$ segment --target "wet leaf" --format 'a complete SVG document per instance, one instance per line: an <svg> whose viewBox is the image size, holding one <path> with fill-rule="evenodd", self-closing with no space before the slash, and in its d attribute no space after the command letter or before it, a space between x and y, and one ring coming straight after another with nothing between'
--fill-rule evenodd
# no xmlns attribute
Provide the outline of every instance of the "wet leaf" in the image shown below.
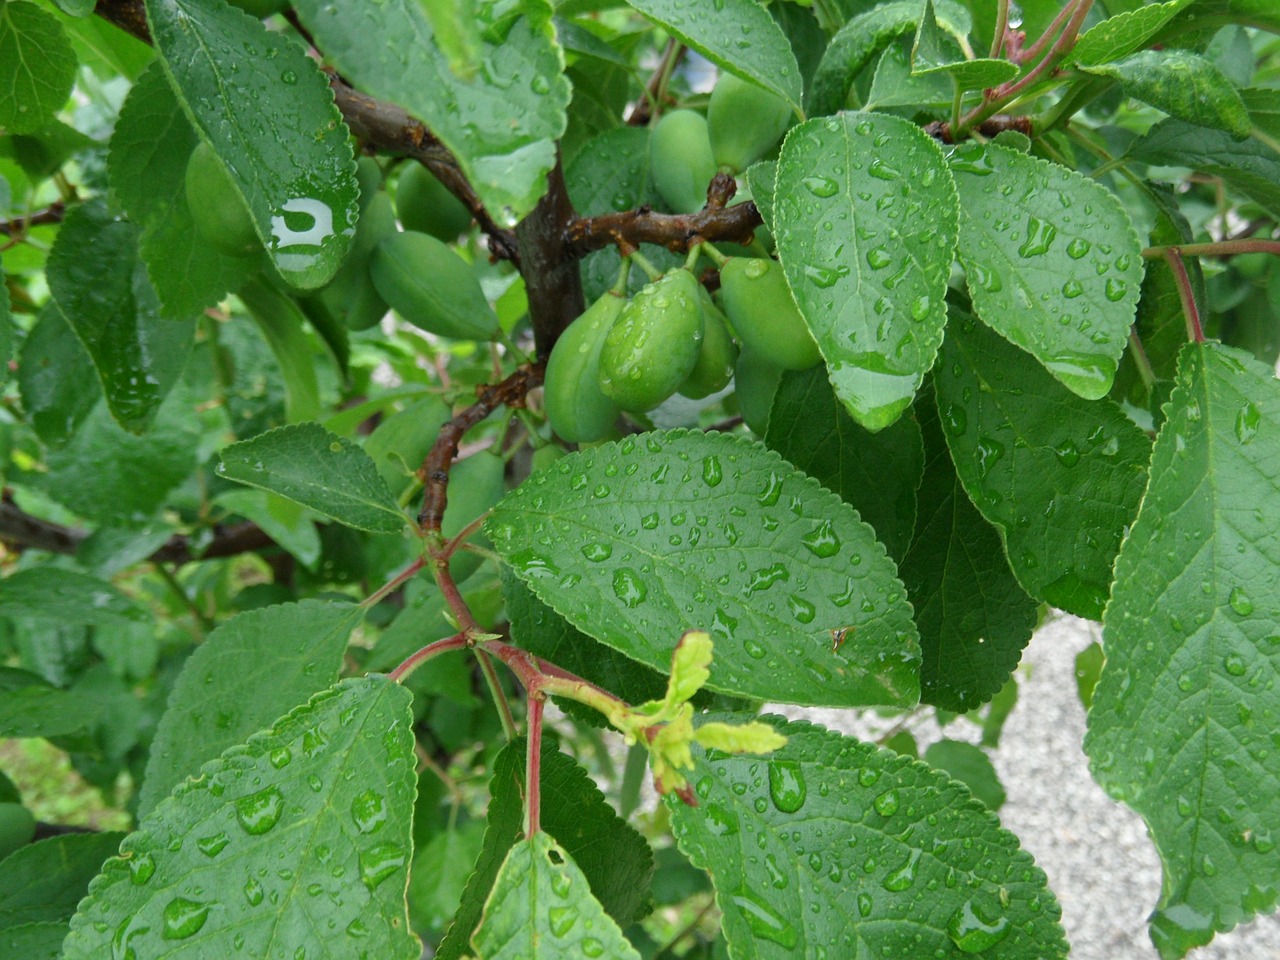
<svg viewBox="0 0 1280 960"><path fill-rule="evenodd" d="M0 126L10 134L32 133L45 126L65 104L72 90L77 68L75 52L62 26L56 18L33 3L14 0L0 5Z"/></svg>
<svg viewBox="0 0 1280 960"><path fill-rule="evenodd" d="M1125 94L1189 123L1224 130L1236 137L1247 137L1253 126L1238 90L1212 61L1185 50L1146 50L1100 65L1082 66L1084 72L1119 80Z"/></svg>

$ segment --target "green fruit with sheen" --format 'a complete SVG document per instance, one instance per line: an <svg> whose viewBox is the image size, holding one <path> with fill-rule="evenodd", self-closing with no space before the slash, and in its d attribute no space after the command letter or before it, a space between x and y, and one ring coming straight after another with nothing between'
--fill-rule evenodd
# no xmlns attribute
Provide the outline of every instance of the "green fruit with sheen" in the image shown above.
<svg viewBox="0 0 1280 960"><path fill-rule="evenodd" d="M738 357L735 372L735 391L744 423L756 434L763 437L767 427L773 401L778 389L784 370L767 359L744 347Z"/></svg>
<svg viewBox="0 0 1280 960"><path fill-rule="evenodd" d="M710 97L707 115L708 134L715 162L721 168L737 174L768 153L787 130L793 115L791 107L777 95L734 75L725 73L721 75Z"/></svg>
<svg viewBox="0 0 1280 960"><path fill-rule="evenodd" d="M378 293L403 319L427 332L456 339L475 340L490 339L499 332L499 322L469 264L443 242L425 233L407 231L385 238L374 251L370 263L370 273Z"/></svg>
<svg viewBox="0 0 1280 960"><path fill-rule="evenodd" d="M471 212L423 165L412 161L401 173L396 192L396 208L404 229L428 234L444 242L452 242L470 227L472 220Z"/></svg>
<svg viewBox="0 0 1280 960"><path fill-rule="evenodd" d="M0 861L17 849L31 842L35 832L35 819L28 809L17 803L0 803Z"/></svg>
<svg viewBox="0 0 1280 960"><path fill-rule="evenodd" d="M650 146L651 169L655 187L669 207L676 213L693 213L705 207L708 184L718 170L711 148L706 119L694 110L680 109L663 115L651 131Z"/></svg>
<svg viewBox="0 0 1280 960"><path fill-rule="evenodd" d="M188 162L184 180L185 194L198 233L222 254L238 257L250 256L261 249L261 242L255 229L254 221L230 175L212 147L202 140L194 149Z"/></svg>
<svg viewBox="0 0 1280 960"><path fill-rule="evenodd" d="M454 464L450 469L446 508L442 519L441 532L446 539L456 536L470 523L494 507L505 493L505 461L502 456L490 450L484 450ZM473 574L483 561L481 555L460 549L450 559L450 572L456 582L461 582ZM489 541L477 532L468 540L481 546L489 546Z"/></svg>
<svg viewBox="0 0 1280 960"><path fill-rule="evenodd" d="M567 451L562 447L556 444L550 443L534 450L531 459L531 471L536 472L547 468L566 455Z"/></svg>
<svg viewBox="0 0 1280 960"><path fill-rule="evenodd" d="M288 6L288 0L228 0L231 4L260 19L284 11Z"/></svg>
<svg viewBox="0 0 1280 960"><path fill-rule="evenodd" d="M390 199L384 191L378 191L364 204L349 251L333 280L316 295L331 315L342 322L348 329L361 330L374 325L387 313L389 306L372 281L369 270L372 254L381 243L397 234L396 220Z"/></svg>
<svg viewBox="0 0 1280 960"><path fill-rule="evenodd" d="M403 409L384 418L363 443L363 448L374 462L393 496L399 499L411 482L410 474L419 469L430 450L440 430L452 415L451 407L438 395L429 395L409 404Z"/></svg>
<svg viewBox="0 0 1280 960"><path fill-rule="evenodd" d="M626 299L609 290L590 306L564 330L551 351L544 378L544 407L549 423L557 435L567 442L582 443L603 439L614 431L620 408L600 388L600 356L606 339L626 303Z"/></svg>
<svg viewBox="0 0 1280 960"><path fill-rule="evenodd" d="M784 369L801 370L810 368L823 360L819 349L792 298L780 265L772 260L757 258L730 258L720 270L720 301L733 328L744 347Z"/></svg>
<svg viewBox="0 0 1280 960"><path fill-rule="evenodd" d="M356 173L359 190L359 206L362 214L372 200L380 191L382 183L382 171L380 166L373 157L365 156L360 156L357 161L357 169Z"/></svg>
<svg viewBox="0 0 1280 960"><path fill-rule="evenodd" d="M602 392L624 410L642 412L654 408L676 392L693 371L701 345L704 321L700 295L701 285L688 269L678 268L642 288L623 308L605 340L600 356L600 385Z"/></svg>
<svg viewBox="0 0 1280 960"><path fill-rule="evenodd" d="M693 371L679 389L680 394L691 399L701 399L723 389L732 379L739 350L729 332L726 320L704 288L700 288L704 322L702 342Z"/></svg>

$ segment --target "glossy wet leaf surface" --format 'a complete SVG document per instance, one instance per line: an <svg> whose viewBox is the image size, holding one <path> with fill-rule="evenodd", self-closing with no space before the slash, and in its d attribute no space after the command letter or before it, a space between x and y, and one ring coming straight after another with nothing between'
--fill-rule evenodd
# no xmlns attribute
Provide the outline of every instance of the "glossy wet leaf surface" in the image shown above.
<svg viewBox="0 0 1280 960"><path fill-rule="evenodd" d="M76 54L64 29L57 19L35 4L27 2L6 2L0 6L0 127L12 134L31 133L46 125L65 104L71 92L77 68Z"/></svg>
<svg viewBox="0 0 1280 960"><path fill-rule="evenodd" d="M793 129L786 139L778 164L773 217L778 251L792 294L821 350L835 391L856 421L869 430L879 430L894 422L905 410L935 358L945 324L945 295L957 238L956 192L939 146L914 125L883 114L844 113L837 117L813 120Z"/></svg>
<svg viewBox="0 0 1280 960"><path fill-rule="evenodd" d="M1085 67L1086 72L1119 80L1126 94L1189 123L1225 130L1237 137L1248 136L1252 128L1250 117L1235 86L1211 60L1186 51L1161 51L1147 50L1101 65Z"/></svg>
<svg viewBox="0 0 1280 960"><path fill-rule="evenodd" d="M203 763L217 757L225 748L241 741L336 681L349 635L364 613L356 604L310 599L247 611L222 622L184 663L157 727L139 797L139 816L145 816L183 779L198 773ZM244 663L253 663L253 669L244 670Z"/></svg>
<svg viewBox="0 0 1280 960"><path fill-rule="evenodd" d="M1096 780L1144 817L1163 861L1165 878L1151 934L1163 955L1173 957L1276 905L1280 860L1275 848L1280 812L1280 759L1273 737L1280 705L1275 686L1280 668L1280 610L1274 572L1280 561L1280 539L1274 518L1280 513L1280 392L1272 371L1241 352L1211 343L1184 347L1177 384L1152 456L1151 484L1115 565L1116 586L1104 619L1105 667L1094 691L1085 746Z"/></svg>
<svg viewBox="0 0 1280 960"><path fill-rule="evenodd" d="M217 471L221 476L270 491L347 525L372 532L393 533L404 529L408 521L395 502L372 459L359 447L313 423L305 423L274 430L224 448Z"/></svg>
<svg viewBox="0 0 1280 960"><path fill-rule="evenodd" d="M1141 247L1127 212L1107 189L1072 170L996 144L957 146L948 159L960 197L960 238L957 250L977 316L1009 340L1035 356L1053 375L1081 397L1097 400L1109 389L1133 319L1143 273Z"/></svg>
<svg viewBox="0 0 1280 960"><path fill-rule="evenodd" d="M1124 534L1135 513L1144 488L1150 445L1142 431L1110 400L1088 401L1079 398L988 328L959 314L949 330L936 373L937 400L943 429L960 479L974 504L1001 534L1012 570L1025 590L1038 599L1086 618L1099 619L1110 591L1112 565Z"/></svg>
<svg viewBox="0 0 1280 960"><path fill-rule="evenodd" d="M277 271L293 286L311 289L322 285L334 275L348 248L358 213L358 190L349 133L334 104L326 76L298 44L231 5L202 3L197 0L146 0L147 16L153 39L178 94L201 136L219 156L252 216L257 233Z"/></svg>
<svg viewBox="0 0 1280 960"><path fill-rule="evenodd" d="M153 958L295 955L300 950L315 960L346 960L362 951L386 960L416 960L422 948L408 930L404 893L411 850L411 817L415 784L409 691L380 677L347 680L321 693L265 731L204 766L200 779L186 784L155 808L122 843L120 857L109 859L82 902L64 946L63 960L96 960L116 954Z"/></svg>
<svg viewBox="0 0 1280 960"><path fill-rule="evenodd" d="M590 960L608 955L611 960L639 960L639 955L592 895L585 877L571 857L545 831L514 844L500 869L481 924L471 939L479 960Z"/></svg>
<svg viewBox="0 0 1280 960"><path fill-rule="evenodd" d="M716 644L709 689L805 704L913 703L918 695L916 634L893 565L870 529L847 504L762 446L739 437L678 431L648 433L566 456L505 497L485 525L496 549L540 599L585 633L658 670L667 671L676 642L687 629L709 630Z"/></svg>
<svg viewBox="0 0 1280 960"><path fill-rule="evenodd" d="M1164 3L1154 3L1121 12L1097 24L1083 32L1067 56L1067 63L1100 64L1122 57L1138 48L1194 0L1171 0Z"/></svg>
<svg viewBox="0 0 1280 960"><path fill-rule="evenodd" d="M500 43L481 43L479 71L467 78L456 76L434 40L430 22L418 0L389 0L380 4L335 4L320 0L300 0L294 8L340 71L364 91L400 105L423 122L453 153L494 219L509 227L529 212L546 188L545 177L555 161L555 140L564 134L571 89L563 74L563 55L552 28L550 3L528 3ZM476 5L478 12L487 13L491 4Z"/></svg>
<svg viewBox="0 0 1280 960"><path fill-rule="evenodd" d="M146 622L150 617L145 609L110 583L75 571L48 567L33 567L12 574L0 581L0 617L28 617L57 620L66 623L93 624L103 622Z"/></svg>
<svg viewBox="0 0 1280 960"><path fill-rule="evenodd" d="M957 958L978 952L985 958L1065 957L1068 949L1058 922L1060 910L1044 876L1017 841L965 788L921 763L809 724L764 718L789 739L787 745L767 758L714 754L695 747L695 769L690 775L700 805L688 808L672 796L666 800L678 844L693 862L711 872L731 954L758 958L911 956Z"/></svg>
<svg viewBox="0 0 1280 960"><path fill-rule="evenodd" d="M22 344L15 378L30 425L38 437L49 446L64 444L99 402L102 391L90 356L72 332L56 303L50 300L41 310Z"/></svg>

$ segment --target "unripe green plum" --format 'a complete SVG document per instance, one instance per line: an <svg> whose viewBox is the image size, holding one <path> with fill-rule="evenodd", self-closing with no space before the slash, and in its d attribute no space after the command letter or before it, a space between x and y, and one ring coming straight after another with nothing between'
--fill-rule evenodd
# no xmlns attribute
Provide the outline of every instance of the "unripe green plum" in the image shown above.
<svg viewBox="0 0 1280 960"><path fill-rule="evenodd" d="M400 220L405 229L428 234L444 242L452 242L470 227L472 220L471 212L422 164L412 162L401 172L396 192L396 205Z"/></svg>
<svg viewBox="0 0 1280 960"><path fill-rule="evenodd" d="M546 469L558 460L565 456L567 452L564 448L556 444L551 443L542 446L534 450L531 459L531 470L535 472Z"/></svg>
<svg viewBox="0 0 1280 960"><path fill-rule="evenodd" d="M499 331L499 320L487 300L471 267L443 242L425 233L408 231L385 238L374 251L370 263L370 272L377 291L388 304L408 322L428 332L457 339L490 339Z"/></svg>
<svg viewBox="0 0 1280 960"><path fill-rule="evenodd" d="M744 347L739 354L735 370L735 391L744 423L759 436L764 436L768 423L773 401L778 389L784 370L767 359Z"/></svg>
<svg viewBox="0 0 1280 960"><path fill-rule="evenodd" d="M728 318L741 343L759 356L784 369L803 370L816 365L822 358L818 348L791 296L780 266L775 261L759 258L730 258L720 270L720 299Z"/></svg>
<svg viewBox="0 0 1280 960"><path fill-rule="evenodd" d="M21 803L0 803L0 860L31 841L35 832L35 818Z"/></svg>
<svg viewBox="0 0 1280 960"><path fill-rule="evenodd" d="M359 188L359 206L362 214L374 197L379 194L382 182L382 172L381 168L375 159L369 156L360 156L357 161L357 180Z"/></svg>
<svg viewBox="0 0 1280 960"><path fill-rule="evenodd" d="M732 379L738 354L738 347L731 338L725 318L704 288L700 288L704 322L703 339L693 371L679 389L681 394L692 399L704 398L724 388Z"/></svg>
<svg viewBox="0 0 1280 960"><path fill-rule="evenodd" d="M626 302L619 294L608 291L589 307L564 330L550 353L544 379L544 407L549 423L557 435L567 442L580 443L603 439L614 430L621 408L600 389L600 356L604 343Z"/></svg>
<svg viewBox="0 0 1280 960"><path fill-rule="evenodd" d="M317 294L327 310L351 330L365 329L376 323L387 313L389 306L372 281L369 270L372 254L383 241L397 234L395 215L390 199L385 192L379 191L373 194L363 209L348 253L333 280Z"/></svg>
<svg viewBox="0 0 1280 960"><path fill-rule="evenodd" d="M693 371L701 345L704 322L697 279L688 269L678 268L642 288L622 309L618 318L606 337L600 356L600 389L624 410L642 412L656 407L674 393Z"/></svg>
<svg viewBox="0 0 1280 960"><path fill-rule="evenodd" d="M287 0L228 0L231 4L260 19L279 13L286 9L289 5Z"/></svg>
<svg viewBox="0 0 1280 960"><path fill-rule="evenodd" d="M447 540L457 535L470 523L497 504L505 492L505 462L502 456L492 450L483 450L451 466L447 491L447 502L441 525L441 533ZM451 575L459 583L474 573L482 561L482 557L474 552L459 550L451 557L449 566ZM489 542L476 533L469 540L483 546Z"/></svg>
<svg viewBox="0 0 1280 960"><path fill-rule="evenodd" d="M197 230L214 248L226 255L240 257L251 255L261 249L261 242L255 229L254 221L231 177L213 148L203 140L194 148L188 163L184 180L186 199Z"/></svg>
<svg viewBox="0 0 1280 960"><path fill-rule="evenodd" d="M656 189L671 209L678 213L692 213L704 208L708 184L718 170L709 139L706 119L694 110L680 109L663 115L651 131L650 154L653 179Z"/></svg>
<svg viewBox="0 0 1280 960"><path fill-rule="evenodd" d="M719 167L735 174L744 170L752 163L766 155L786 131L793 115L791 107L777 95L732 74L724 73L719 79L710 97L707 116L708 133L715 161Z"/></svg>

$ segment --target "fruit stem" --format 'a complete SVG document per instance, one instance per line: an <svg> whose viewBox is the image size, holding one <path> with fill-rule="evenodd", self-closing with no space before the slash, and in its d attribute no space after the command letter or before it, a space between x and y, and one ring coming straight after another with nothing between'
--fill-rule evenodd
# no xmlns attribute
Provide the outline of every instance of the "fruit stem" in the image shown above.
<svg viewBox="0 0 1280 960"><path fill-rule="evenodd" d="M689 251L685 262L683 268L692 272L701 254L703 245L702 243L697 243L692 246Z"/></svg>
<svg viewBox="0 0 1280 960"><path fill-rule="evenodd" d="M610 288L609 293L625 298L632 264L632 257L637 256L637 253L633 253L630 257L625 257L621 259L618 275L612 287Z"/></svg>
<svg viewBox="0 0 1280 960"><path fill-rule="evenodd" d="M719 269L723 269L728 262L729 258L722 253L710 243L704 242L700 246L700 251L713 261Z"/></svg>
<svg viewBox="0 0 1280 960"><path fill-rule="evenodd" d="M661 278L662 273L637 250L630 253L627 258L637 264L645 273L648 277L650 281L655 281Z"/></svg>

